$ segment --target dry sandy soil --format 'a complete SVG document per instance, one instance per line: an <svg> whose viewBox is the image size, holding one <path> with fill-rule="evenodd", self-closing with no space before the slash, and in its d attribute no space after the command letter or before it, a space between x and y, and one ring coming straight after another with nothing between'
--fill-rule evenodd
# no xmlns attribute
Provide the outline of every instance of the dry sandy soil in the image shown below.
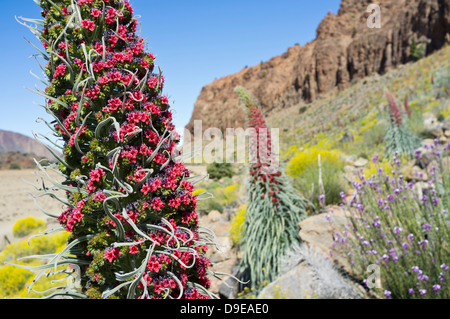
<svg viewBox="0 0 450 319"><path fill-rule="evenodd" d="M28 169L24 170L0 170L0 242L4 241L4 235L11 241L15 240L12 235L12 228L17 220L29 216L33 216L48 221L53 220L38 209L35 205L33 198L30 194L38 195L42 193L26 182L31 183L37 187L42 187L42 180L35 175L38 169ZM48 196L44 196L36 199L37 203L45 210L55 214L59 215L62 210L64 205L58 201ZM50 176L60 181L62 177L55 173L49 173ZM64 192L59 191L54 193L61 197L65 197ZM46 186L52 186L47 181Z"/></svg>
<svg viewBox="0 0 450 319"><path fill-rule="evenodd" d="M24 170L0 170L0 251L4 242L4 236L7 236L8 240L12 242L17 239L12 236L12 228L16 221L27 216L33 216L44 220L50 222L55 220L42 213L36 206L30 193L36 195L43 194L26 182L31 183L37 187L42 187L42 180L35 175L39 171L36 169L26 169ZM37 203L45 210L53 214L58 215L63 211L64 205L58 201L48 196L44 196L36 199ZM206 170L204 166L189 166L188 168L195 174L206 174ZM50 176L61 182L62 177L55 173L50 171ZM54 192L60 197L66 197L63 191ZM46 186L51 186L50 182L46 182ZM44 175L40 171L39 175Z"/></svg>

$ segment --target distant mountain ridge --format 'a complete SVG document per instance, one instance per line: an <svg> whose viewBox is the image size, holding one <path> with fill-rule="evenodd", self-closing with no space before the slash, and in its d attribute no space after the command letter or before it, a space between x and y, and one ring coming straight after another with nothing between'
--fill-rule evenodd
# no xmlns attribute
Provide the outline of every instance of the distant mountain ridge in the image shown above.
<svg viewBox="0 0 450 319"><path fill-rule="evenodd" d="M0 153L17 152L31 154L33 154L38 157L44 157L53 160L54 156L39 142L32 138L19 133L12 132L10 131L0 130Z"/></svg>

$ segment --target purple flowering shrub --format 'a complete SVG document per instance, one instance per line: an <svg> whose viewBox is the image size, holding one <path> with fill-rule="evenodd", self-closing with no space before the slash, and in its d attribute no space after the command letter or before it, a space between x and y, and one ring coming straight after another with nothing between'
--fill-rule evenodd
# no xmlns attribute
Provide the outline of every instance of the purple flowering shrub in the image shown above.
<svg viewBox="0 0 450 319"><path fill-rule="evenodd" d="M23 19L28 22L36 23L36 27L27 26L44 45L39 56L47 62L43 70L47 76L46 89L36 92L46 99L43 108L55 119L48 126L64 145L62 149L63 156L55 155L59 165L37 165L42 171L59 169L65 180L60 183L45 175L45 180L55 188L65 190L68 198L57 198L68 207L58 216L48 215L58 219L61 229L71 233L66 248L58 254L43 256L50 262L41 266L28 268L37 273L36 279L67 271L64 267L68 265L79 270L78 287L55 287L53 295L64 295L77 298L205 298L214 297L208 290L210 283L208 276L209 261L205 256L207 245L212 243L213 234L198 227L197 202L188 171L176 158L176 147L180 137L174 130L168 98L162 93L164 78L160 73L153 73L155 56L145 51L143 39L136 34L138 22L128 1L122 0L40 0L43 20ZM45 186L41 189L49 196Z"/></svg>
<svg viewBox="0 0 450 319"><path fill-rule="evenodd" d="M430 178L427 182L406 181L401 173L401 166L398 154L394 155L391 164L392 172L386 172L379 166L376 174L367 179L361 176L359 181L353 182L354 192L351 198L347 199L349 218L348 230L336 233L334 245L346 253L355 273L371 288L368 270L369 265L379 265L382 288L372 290L383 298L450 298L450 256L449 252L450 236L449 224L450 180L448 163L450 144L442 147L436 142L427 149L427 158L432 161L429 165ZM415 152L418 162L422 155L420 151ZM378 155L371 160L378 164Z"/></svg>

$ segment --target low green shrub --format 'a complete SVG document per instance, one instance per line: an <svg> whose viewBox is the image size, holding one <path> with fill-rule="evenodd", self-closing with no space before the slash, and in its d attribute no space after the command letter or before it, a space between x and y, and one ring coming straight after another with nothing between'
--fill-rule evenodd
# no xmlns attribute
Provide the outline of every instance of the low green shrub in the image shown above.
<svg viewBox="0 0 450 319"><path fill-rule="evenodd" d="M422 43L418 44L416 40L414 39L412 39L410 46L410 54L412 58L412 59L416 61L425 57L426 53L426 48L424 44Z"/></svg>
<svg viewBox="0 0 450 319"><path fill-rule="evenodd" d="M9 167L10 170L20 170L21 168L20 164L16 162L12 162Z"/></svg>
<svg viewBox="0 0 450 319"><path fill-rule="evenodd" d="M210 198L206 200L199 200L198 204L198 208L201 213L208 213L213 210L216 210L222 213L224 209L224 207L233 203L239 198L241 190L239 184L231 184L231 181L229 179L225 179L223 184L214 181L210 183L204 183L200 185L201 188L197 189L196 194L200 196L200 193L209 193Z"/></svg>
<svg viewBox="0 0 450 319"><path fill-rule="evenodd" d="M383 144L387 129L388 129L388 124L386 123L380 122L375 125L365 132L364 137L364 144L368 146L372 147Z"/></svg>
<svg viewBox="0 0 450 319"><path fill-rule="evenodd" d="M233 168L231 163L218 163L214 162L216 163L212 163L207 166L207 174L208 172L210 178L214 180L219 180L223 178L227 178L227 177L231 178L234 174Z"/></svg>

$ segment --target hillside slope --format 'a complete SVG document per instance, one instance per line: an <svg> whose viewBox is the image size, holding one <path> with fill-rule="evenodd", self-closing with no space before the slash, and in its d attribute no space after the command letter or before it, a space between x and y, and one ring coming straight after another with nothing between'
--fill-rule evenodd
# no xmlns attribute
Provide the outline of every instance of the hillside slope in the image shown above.
<svg viewBox="0 0 450 319"><path fill-rule="evenodd" d="M263 109L268 113L275 113L282 109L309 103L337 89L341 90L346 88L356 81L372 74L384 74L389 70L411 61L416 53L411 50L413 41L424 48L428 54L442 47L450 37L448 33L450 29L450 2L445 0L382 0L377 2L381 8L381 29L371 29L367 27L367 19L370 13L365 12L371 0L342 0L340 10L336 15L329 13L318 26L316 39L302 47L298 45L289 48L287 52L259 65L244 69L237 73L219 79L203 88L195 104L192 117L186 129L193 133L193 124L195 120L203 120L203 129L210 127L224 128L243 127L245 115L233 90L239 84L249 89L261 102Z"/></svg>
<svg viewBox="0 0 450 319"><path fill-rule="evenodd" d="M323 149L338 149L349 155L368 157L376 153L383 154L385 146L384 139L389 121L389 109L386 94L386 89L390 91L403 112L406 99L412 114L408 121L412 131L422 139L439 137L438 119L450 131L450 45L443 48L417 62L412 62L390 71L383 75L375 74L354 84L347 89L330 94L326 98L318 99L307 105L290 107L269 115L268 121L272 127L280 128L280 148L285 158L289 158L289 148L316 147ZM449 136L440 143L450 142Z"/></svg>

